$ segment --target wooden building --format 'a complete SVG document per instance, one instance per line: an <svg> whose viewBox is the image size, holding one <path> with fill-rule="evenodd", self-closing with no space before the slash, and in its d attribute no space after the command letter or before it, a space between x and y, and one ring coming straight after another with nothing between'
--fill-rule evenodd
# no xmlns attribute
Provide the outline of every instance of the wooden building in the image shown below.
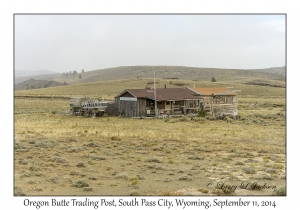
<svg viewBox="0 0 300 210"><path fill-rule="evenodd" d="M227 114L237 115L238 111L237 104L237 93L225 87L220 87L216 88L191 88L195 93L200 95L203 99L203 109L206 111L211 113L215 115L224 115L222 114L229 115Z"/></svg>
<svg viewBox="0 0 300 210"><path fill-rule="evenodd" d="M199 110L203 101L201 97L192 90L188 88L162 88L156 89L156 97L155 94L154 89L147 88L145 89L127 89L125 90L115 97L115 102L118 109L119 114L129 117L138 117L155 116L155 100L157 104L158 115L183 115L195 112Z"/></svg>

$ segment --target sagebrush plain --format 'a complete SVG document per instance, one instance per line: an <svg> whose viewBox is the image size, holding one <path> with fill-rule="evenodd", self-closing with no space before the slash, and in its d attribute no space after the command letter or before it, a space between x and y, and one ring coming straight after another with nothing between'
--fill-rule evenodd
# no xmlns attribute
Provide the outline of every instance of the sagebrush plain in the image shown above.
<svg viewBox="0 0 300 210"><path fill-rule="evenodd" d="M195 84L198 87L232 86L238 90L238 100L239 118L218 120L210 116L204 118L187 116L179 118L159 119L136 119L106 116L96 118L78 117L63 113L69 108L69 98L75 96L97 97L112 101L116 95L127 88L142 88L151 83L151 79L132 79L78 84L59 87L14 91L14 181L15 195L285 195L286 175L286 96L285 81L265 79L261 81L246 79L224 82L208 82L184 80L157 79L157 87L175 87L179 86L191 87ZM258 83L269 84L269 86L253 85Z"/></svg>

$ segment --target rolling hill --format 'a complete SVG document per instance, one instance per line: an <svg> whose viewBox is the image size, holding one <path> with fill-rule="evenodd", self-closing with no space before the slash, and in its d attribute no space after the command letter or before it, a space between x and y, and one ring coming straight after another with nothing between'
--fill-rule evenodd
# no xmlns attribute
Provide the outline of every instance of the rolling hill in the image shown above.
<svg viewBox="0 0 300 210"><path fill-rule="evenodd" d="M260 85L267 86L265 85L277 86L276 81L281 81L285 82L286 78L285 74L287 69L284 67L276 67L264 69L243 70L239 69L228 69L206 68L201 68L178 66L120 66L122 67L117 67L90 71L78 74L77 75L65 76L59 73L51 74L44 74L32 76L19 77L15 77L15 89L17 90L32 89L57 86L68 84L79 84L95 82L116 80L133 79L152 79L155 71L156 79L165 79L176 80L180 83L181 80L189 80L206 82L210 82L212 77L216 78L217 82L236 83L241 83L253 85ZM280 82L279 87L284 87ZM80 75L82 79L79 79ZM46 82L51 81L53 82Z"/></svg>
<svg viewBox="0 0 300 210"><path fill-rule="evenodd" d="M30 79L15 85L15 90L22 90L35 89L44 88L60 86L66 85L65 83L61 83L56 81L50 80L40 80Z"/></svg>
<svg viewBox="0 0 300 210"><path fill-rule="evenodd" d="M261 79L276 80L285 81L285 75L281 74L285 71L285 67L279 67L281 73L278 73L280 71L275 71L276 73L272 73L272 69L261 69L249 70L229 69L205 68L200 68L177 66L122 66L120 67L102 69L90 71L81 74L82 79L79 79L79 74L75 76L75 83L85 83L102 81L111 80L128 79L143 78L153 78L155 72L157 78L177 78L180 80L189 80L191 79L197 81L210 81L213 76L219 81L238 81L250 79ZM74 77L72 74L71 76L59 77L55 79L55 81L72 84L74 83Z"/></svg>
<svg viewBox="0 0 300 210"><path fill-rule="evenodd" d="M24 70L17 70L16 68L15 72L15 76L17 77L21 77L32 76L46 74L56 74L58 73L53 71L47 70L40 70L36 71Z"/></svg>
<svg viewBox="0 0 300 210"><path fill-rule="evenodd" d="M16 86L17 85L23 82L27 81L31 79L40 80L53 80L54 78L58 78L62 75L59 73L55 73L53 74L44 74L28 76L19 76L15 75L15 81L14 81Z"/></svg>

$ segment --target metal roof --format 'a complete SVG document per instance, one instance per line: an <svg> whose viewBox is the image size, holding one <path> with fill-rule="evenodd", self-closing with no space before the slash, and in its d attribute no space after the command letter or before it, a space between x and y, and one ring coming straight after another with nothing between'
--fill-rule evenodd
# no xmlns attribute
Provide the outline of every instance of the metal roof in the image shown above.
<svg viewBox="0 0 300 210"><path fill-rule="evenodd" d="M169 101L176 100L174 101L193 99L198 99L202 98L198 94L191 90L187 88L159 88L157 89L156 90L156 100L159 101ZM115 97L120 97L127 92L130 93L133 97L138 98L148 98L153 100L155 99L154 94L154 89L127 89Z"/></svg>

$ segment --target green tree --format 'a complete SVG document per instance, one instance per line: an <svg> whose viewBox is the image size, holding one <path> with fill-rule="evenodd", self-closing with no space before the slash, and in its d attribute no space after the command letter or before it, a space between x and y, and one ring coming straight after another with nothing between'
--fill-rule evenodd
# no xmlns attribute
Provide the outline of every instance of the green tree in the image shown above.
<svg viewBox="0 0 300 210"><path fill-rule="evenodd" d="M211 79L211 82L216 82L217 81L213 76Z"/></svg>

